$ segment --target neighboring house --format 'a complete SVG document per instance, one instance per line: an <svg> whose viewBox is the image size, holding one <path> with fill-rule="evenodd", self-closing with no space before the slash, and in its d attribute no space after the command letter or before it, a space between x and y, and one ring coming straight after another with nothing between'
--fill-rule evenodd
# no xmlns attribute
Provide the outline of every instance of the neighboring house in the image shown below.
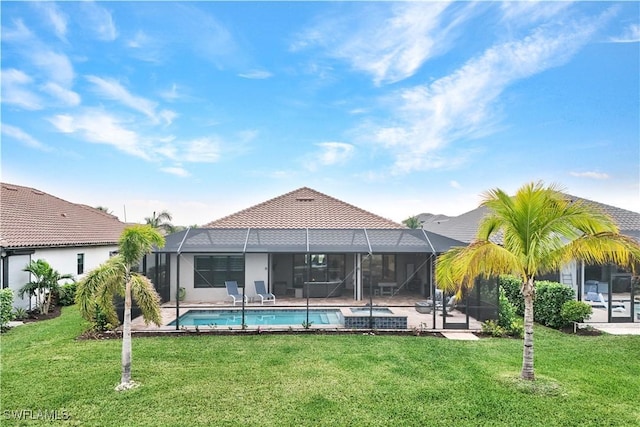
<svg viewBox="0 0 640 427"><path fill-rule="evenodd" d="M21 271L31 260L44 259L56 270L62 274L73 274L77 279L106 260L118 250L118 240L126 224L121 222L114 216L88 206L69 202L32 188L2 182L0 205L0 244L1 256L0 269L1 287L14 289L14 306L28 308L30 303L29 298L20 299L17 294L18 290L31 280L29 273Z"/></svg>
<svg viewBox="0 0 640 427"><path fill-rule="evenodd" d="M563 267L561 271L543 276L538 280L553 280L570 286L574 289L577 299L590 303L595 307L606 309L602 312L594 311L594 321L623 322L640 321L640 302L635 298L640 296L640 292L638 276L633 276L630 272L613 265L588 265L581 262L574 261ZM441 218L423 223L423 229L469 244L475 239L478 224L489 210L483 206L455 217ZM640 213L635 212L566 194L567 198L573 201L581 201L593 206L612 217L619 227L621 234L634 238L640 242ZM432 214L423 214L430 218Z"/></svg>
<svg viewBox="0 0 640 427"><path fill-rule="evenodd" d="M178 288L184 288L186 302L222 301L227 297L224 280L236 280L249 296L255 295L254 281L262 279L277 297L304 298L308 292L310 297L330 298L337 296L352 296L355 301L373 295L393 295L399 290L404 293L411 293L419 299L432 295L434 262L436 255L464 243L421 229L414 230L309 188L303 187L207 224L205 228L189 229L167 236L165 246L146 258L144 269L156 285L163 301L177 301Z"/></svg>

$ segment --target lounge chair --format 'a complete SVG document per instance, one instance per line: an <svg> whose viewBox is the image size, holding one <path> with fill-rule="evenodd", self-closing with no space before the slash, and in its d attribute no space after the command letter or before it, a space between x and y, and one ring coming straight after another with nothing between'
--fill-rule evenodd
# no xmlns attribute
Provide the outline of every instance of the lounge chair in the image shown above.
<svg viewBox="0 0 640 427"><path fill-rule="evenodd" d="M248 301L247 296L239 293L237 281L225 281L225 286L227 291L228 297L232 297L234 306L235 306L237 302L243 303L243 299L246 304Z"/></svg>
<svg viewBox="0 0 640 427"><path fill-rule="evenodd" d="M276 299L274 294L266 291L265 281L259 280L261 281L254 281L256 296L261 299L261 305L264 305L265 302L273 302L275 305Z"/></svg>

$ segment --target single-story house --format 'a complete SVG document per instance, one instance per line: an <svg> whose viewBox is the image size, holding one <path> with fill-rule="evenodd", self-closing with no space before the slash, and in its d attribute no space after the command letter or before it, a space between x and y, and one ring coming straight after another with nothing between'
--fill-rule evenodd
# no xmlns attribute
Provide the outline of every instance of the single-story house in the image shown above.
<svg viewBox="0 0 640 427"><path fill-rule="evenodd" d="M118 250L118 240L126 225L112 215L85 205L72 203L36 189L7 183L1 183L0 233L0 273L1 287L14 289L14 303L16 307L29 308L30 302L28 298L20 299L17 294L19 289L31 280L30 274L22 270L33 260L44 259L56 270L62 274L73 274L77 279L106 260Z"/></svg>
<svg viewBox="0 0 640 427"><path fill-rule="evenodd" d="M584 301L594 306L593 321L612 322L640 322L640 277L633 276L631 272L615 265L589 265L582 262L574 261L565 266L560 271L537 278L540 280L550 280L559 282L572 287L578 300ZM478 224L487 213L488 209L482 206L458 216L453 217L425 214L418 215L424 229L469 244L475 239ZM582 202L593 206L612 217L620 229L620 233L640 241L640 213L639 213L567 194L569 200Z"/></svg>
<svg viewBox="0 0 640 427"><path fill-rule="evenodd" d="M465 243L422 229L412 229L307 187L303 187L209 223L201 228L184 230L167 236L165 246L146 257L143 268L155 284L164 302L183 304L223 301L228 297L224 281L235 280L249 298L255 295L254 281L264 281L274 296L294 299L346 297L354 301L368 300L374 296L414 295L416 299L427 299L436 291L433 276L436 256L454 246L461 246ZM495 316L495 302L492 307Z"/></svg>

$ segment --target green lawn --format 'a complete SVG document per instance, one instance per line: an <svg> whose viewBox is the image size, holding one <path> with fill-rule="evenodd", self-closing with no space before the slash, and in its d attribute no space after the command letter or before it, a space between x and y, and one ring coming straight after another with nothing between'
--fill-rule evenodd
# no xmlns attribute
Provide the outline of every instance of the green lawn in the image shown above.
<svg viewBox="0 0 640 427"><path fill-rule="evenodd" d="M196 336L135 338L133 344L133 378L143 384L130 392L118 393L113 390L120 377L120 340L75 341L84 328L76 307L68 307L58 319L18 327L1 336L1 425L15 425L156 426L233 425L280 426L317 425L376 426L589 426L640 425L640 337L573 337L543 328L536 328L536 370L540 379L532 390L514 379L520 370L522 346L521 340L489 339L462 342L430 337L349 335L290 335ZM59 415L69 414L70 420L54 422L17 420L11 415L21 411L58 411Z"/></svg>

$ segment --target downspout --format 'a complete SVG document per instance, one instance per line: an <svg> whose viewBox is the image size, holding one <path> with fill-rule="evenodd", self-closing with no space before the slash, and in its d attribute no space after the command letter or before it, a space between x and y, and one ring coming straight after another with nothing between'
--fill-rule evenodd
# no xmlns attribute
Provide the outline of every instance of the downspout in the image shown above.
<svg viewBox="0 0 640 427"><path fill-rule="evenodd" d="M242 314L241 329L244 330L245 328L245 310L246 288L247 283L246 276L246 250L251 229L249 226L245 239L245 242L243 248L243 258L245 273L244 285L242 289ZM235 301L234 304L235 306Z"/></svg>
<svg viewBox="0 0 640 427"><path fill-rule="evenodd" d="M180 315L179 317L180 303L180 260L181 250L184 243L191 228L192 227L188 227L182 240L176 253L176 313L176 330L179 330L179 326L180 320L179 322Z"/></svg>

